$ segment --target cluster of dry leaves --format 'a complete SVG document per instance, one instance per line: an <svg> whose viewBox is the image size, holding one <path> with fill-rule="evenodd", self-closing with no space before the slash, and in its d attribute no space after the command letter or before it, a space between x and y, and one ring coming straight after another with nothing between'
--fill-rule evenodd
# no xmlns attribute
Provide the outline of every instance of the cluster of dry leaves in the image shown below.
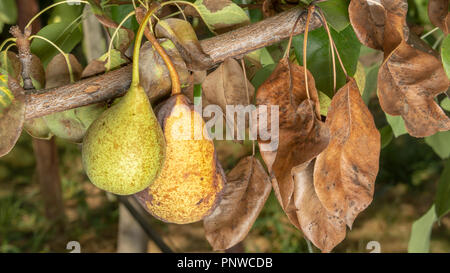
<svg viewBox="0 0 450 273"><path fill-rule="evenodd" d="M370 112L364 103L354 79L348 77L347 82L333 97L325 123L320 115L320 106L313 76L307 70L308 80L305 84L305 68L283 58L269 77L256 92L256 105L276 105L280 106L279 127L279 146L277 151L261 153L269 174L264 171L257 160L252 157L243 158L228 175L223 200L213 214L204 220L207 238L215 249L227 249L245 238L269 194L271 185L279 202L292 224L304 233L305 237L324 252L329 252L345 238L347 225L350 229L357 215L371 203L374 191L374 183L378 172L380 148L380 136ZM410 39L406 20L407 0L383 1L352 0L349 9L351 23L362 44L383 51L385 57L378 76L378 96L383 110L392 115L402 115L409 133L416 137L422 137L450 129L450 120L435 101L433 97L448 90L449 82L439 59L422 44L417 45L417 40ZM435 24L447 32L447 3L444 16L434 13ZM229 82L225 72L219 74L226 79L218 79L214 72L206 77L214 77L214 83ZM433 7L443 1L430 1L429 13L443 11ZM203 90L209 100L211 90L206 83ZM226 88L218 93L230 96ZM228 65L223 63L220 68L225 70ZM244 98L236 98L241 103L245 103ZM257 144L262 145L265 141L259 140ZM236 102L231 97L228 102ZM269 123L266 129L271 128Z"/></svg>

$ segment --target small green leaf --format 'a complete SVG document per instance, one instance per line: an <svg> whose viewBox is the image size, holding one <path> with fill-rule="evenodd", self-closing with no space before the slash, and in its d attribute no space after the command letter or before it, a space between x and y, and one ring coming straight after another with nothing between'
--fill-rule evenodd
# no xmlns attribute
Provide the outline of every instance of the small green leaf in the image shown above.
<svg viewBox="0 0 450 273"><path fill-rule="evenodd" d="M233 28L248 24L250 23L250 19L246 12L240 7L236 4L229 0L215 1L217 0L198 0L193 4L197 7L198 11L205 22L205 23L211 27L213 31L221 30L229 30Z"/></svg>
<svg viewBox="0 0 450 273"><path fill-rule="evenodd" d="M123 64L127 62L127 60L123 58L122 57L121 52L115 49L112 49L110 53L110 60L109 64L110 68L106 67L108 64L108 53L106 53L100 57L99 56L98 61L105 62L105 68L108 70L113 70L119 67Z"/></svg>
<svg viewBox="0 0 450 273"><path fill-rule="evenodd" d="M447 35L443 41L441 47L441 56L445 71L449 79L450 77L450 35Z"/></svg>
<svg viewBox="0 0 450 273"><path fill-rule="evenodd" d="M379 64L376 64L371 67L367 69L366 70L366 82L362 96L365 103L368 104L370 99L372 95L377 89L377 81L379 66Z"/></svg>
<svg viewBox="0 0 450 273"><path fill-rule="evenodd" d="M387 121L391 127L394 135L396 138L402 135L407 133L407 131L402 117L400 116L392 116L388 114L384 113L386 114Z"/></svg>
<svg viewBox="0 0 450 273"><path fill-rule="evenodd" d="M332 1L327 1L317 4L323 11L324 14L327 21L335 30L339 32L345 29L349 24L349 16L348 12L349 0L334 0Z"/></svg>
<svg viewBox="0 0 450 273"><path fill-rule="evenodd" d="M309 32L308 36L307 53L307 68L314 76L317 89L321 90L330 97L333 95L333 69L330 51L329 37L323 27ZM361 45L351 26L349 26L340 32L336 32L334 29L330 29L331 34L338 50L344 65L349 75L353 76L357 69L357 65L359 56L359 52ZM303 44L304 34L293 37L293 42L295 53L299 64L303 66ZM336 56L337 89L346 84L346 78L340 66Z"/></svg>
<svg viewBox="0 0 450 273"><path fill-rule="evenodd" d="M361 95L362 97L365 88L366 82L366 75L364 67L360 62L358 62L356 71L354 75L355 80L359 89Z"/></svg>
<svg viewBox="0 0 450 273"><path fill-rule="evenodd" d="M445 98L441 101L441 106L444 110L449 111L450 111L450 98L447 97Z"/></svg>
<svg viewBox="0 0 450 273"><path fill-rule="evenodd" d="M433 135L426 137L425 138L425 142L430 146L431 146L435 153L439 155L442 159L447 159L450 155L450 131L447 131L443 132L438 132Z"/></svg>
<svg viewBox="0 0 450 273"><path fill-rule="evenodd" d="M380 130L381 140L381 149L382 149L389 145L393 138L393 132L391 126L387 125Z"/></svg>
<svg viewBox="0 0 450 273"><path fill-rule="evenodd" d="M39 31L37 35L42 36L48 39L60 47L64 52L68 53L72 51L79 42L80 44L82 37L81 28L75 24L70 27L68 27L66 23L56 23L48 25L43 28ZM40 39L33 39L31 45L31 49L32 53L38 56L41 60L44 66L47 66L51 59L59 53L59 51L47 42Z"/></svg>
<svg viewBox="0 0 450 273"><path fill-rule="evenodd" d="M445 162L445 166L440 178L438 184L435 203L436 211L437 216L439 219L446 215L450 210L450 159L449 159Z"/></svg>
<svg viewBox="0 0 450 273"><path fill-rule="evenodd" d="M327 116L328 110L331 103L331 98L330 98L324 93L320 91L319 90L318 97L319 95L320 109L320 114L323 116Z"/></svg>
<svg viewBox="0 0 450 273"><path fill-rule="evenodd" d="M410 238L408 245L408 253L428 253L430 246L430 238L433 225L437 219L435 208L434 204L421 218L417 220L413 223Z"/></svg>
<svg viewBox="0 0 450 273"><path fill-rule="evenodd" d="M17 18L17 10L16 1L14 0L1 0L0 3L0 22L8 24L13 24L16 22Z"/></svg>

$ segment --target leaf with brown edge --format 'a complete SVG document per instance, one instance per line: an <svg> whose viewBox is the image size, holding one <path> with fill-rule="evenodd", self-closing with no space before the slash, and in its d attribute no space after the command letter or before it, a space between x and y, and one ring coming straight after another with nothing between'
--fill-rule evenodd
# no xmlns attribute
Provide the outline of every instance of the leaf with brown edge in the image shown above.
<svg viewBox="0 0 450 273"><path fill-rule="evenodd" d="M258 89L256 97L256 105L268 105L268 125L265 129L270 133L271 126L270 105L279 105L279 134L277 139L278 149L274 151L267 151L262 147L267 141L258 140L262 157L273 177L272 182L276 196L292 223L299 228L295 213L295 208L293 202L294 184L290 174L293 167L309 161L314 158L327 147L329 140L329 132L325 124L319 120L320 114L320 106L314 80L308 70L308 84L311 101L308 99L304 77L304 68L295 64L289 64L286 59L282 59L270 76ZM292 104L291 102L290 79L292 75Z"/></svg>
<svg viewBox="0 0 450 273"><path fill-rule="evenodd" d="M327 118L326 123L330 129L330 141L328 147L317 157L314 169L314 184L318 198L329 213L342 219L351 227L357 215L371 203L374 191L374 183L378 172L380 148L380 134L376 127L372 116L362 99L356 83L354 79L350 79L348 83L339 90L332 99Z"/></svg>
<svg viewBox="0 0 450 273"><path fill-rule="evenodd" d="M271 189L270 179L260 162L252 156L247 156L239 161L235 167L228 173L223 195L218 207L212 213L204 219L204 226L207 239L215 251L228 249L240 242L246 237L248 233L263 207L270 193Z"/></svg>
<svg viewBox="0 0 450 273"><path fill-rule="evenodd" d="M449 33L450 22L449 7L449 0L429 0L428 5L428 15L430 20L432 24L440 28L445 34Z"/></svg>
<svg viewBox="0 0 450 273"><path fill-rule="evenodd" d="M406 24L405 18L408 8L406 0L378 0L374 1L364 0L351 0L349 7L349 15L350 21L360 42L365 45L372 48L385 51L385 54L389 54L401 41L403 39L408 36L408 29L404 27Z"/></svg>
<svg viewBox="0 0 450 273"><path fill-rule="evenodd" d="M450 83L440 60L431 54L422 51L417 47L412 47L403 41L387 58L383 63L380 68L378 76L378 94L380 105L385 112L391 115L401 115L405 121L406 128L411 136L418 137L424 137L432 135L437 132L450 130L450 120L445 113L434 100L434 97L441 93L446 92Z"/></svg>
<svg viewBox="0 0 450 273"><path fill-rule="evenodd" d="M159 21L155 28L155 33L158 38L168 38L173 42L186 63L189 70L206 70L212 66L212 60L203 50L199 42L196 34L190 23L181 19L173 18L162 20Z"/></svg>
<svg viewBox="0 0 450 273"><path fill-rule="evenodd" d="M13 77L9 77L5 74L0 74L0 157L5 155L11 151L21 134L25 118L25 113L26 107L24 91L17 81Z"/></svg>
<svg viewBox="0 0 450 273"><path fill-rule="evenodd" d="M313 176L315 160L302 164L293 168L291 172L294 183L294 200L296 211L295 211L300 227L306 238L312 242L313 244L324 252L329 252L346 237L346 226L344 221L338 217L329 213L323 206L318 198L314 186Z"/></svg>

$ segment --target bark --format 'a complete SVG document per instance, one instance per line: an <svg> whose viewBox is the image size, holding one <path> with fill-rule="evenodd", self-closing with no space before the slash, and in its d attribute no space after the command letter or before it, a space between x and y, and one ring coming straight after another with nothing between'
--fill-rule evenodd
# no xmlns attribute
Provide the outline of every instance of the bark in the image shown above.
<svg viewBox="0 0 450 273"><path fill-rule="evenodd" d="M43 91L36 94L30 95L26 116L27 119L38 117L107 100L123 95L129 88L131 81L131 64L122 68L108 73L83 80L76 83ZM208 54L213 60L215 65L230 57L238 58L249 52L281 41L288 38L293 29L294 24L299 15L301 18L294 31L294 36L304 32L306 14L300 8L295 8L264 20L212 38L201 41L201 45L204 52ZM310 30L314 29L321 26L320 20L317 16L313 16L310 25ZM171 91L167 89L167 94Z"/></svg>

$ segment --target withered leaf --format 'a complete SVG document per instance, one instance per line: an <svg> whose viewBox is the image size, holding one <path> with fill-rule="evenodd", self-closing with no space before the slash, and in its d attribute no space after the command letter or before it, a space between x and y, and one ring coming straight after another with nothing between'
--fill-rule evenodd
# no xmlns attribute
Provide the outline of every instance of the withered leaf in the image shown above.
<svg viewBox="0 0 450 273"><path fill-rule="evenodd" d="M0 157L5 155L11 151L21 134L25 117L26 104L24 91L16 79L5 74L0 74Z"/></svg>
<svg viewBox="0 0 450 273"><path fill-rule="evenodd" d="M445 113L434 100L434 97L443 92L447 91L450 83L440 60L432 55L409 45L403 41L388 57L380 67L378 77L378 95L381 107L387 113L391 115L401 115L405 121L405 125L410 135L416 137L424 137L432 135L439 131L445 131L450 130L450 120Z"/></svg>
<svg viewBox="0 0 450 273"><path fill-rule="evenodd" d="M304 75L304 68L295 64L289 64L286 59L282 59L270 76L258 89L256 97L256 105L279 105L279 136L274 142L278 142L278 149L274 151L266 150L263 146L267 141L258 140L264 162L273 176L272 183L277 198L293 224L300 228L296 218L293 200L294 186L291 174L292 168L309 161L314 158L327 147L329 140L329 132L325 124L319 120L320 114L320 106L314 80L308 70L308 84L311 101L307 97ZM272 127L270 114L268 113L266 132ZM290 80L292 75L292 103L291 103ZM271 135L276 138L275 131Z"/></svg>
<svg viewBox="0 0 450 273"><path fill-rule="evenodd" d="M324 252L329 252L346 237L346 226L344 220L328 212L323 206L316 194L313 181L314 161L313 161L302 164L293 168L291 172L294 183L294 194L295 212L301 229L304 234L313 244Z"/></svg>
<svg viewBox="0 0 450 273"><path fill-rule="evenodd" d="M428 5L428 15L430 20L432 24L440 28L445 34L449 33L450 22L449 7L449 0L429 0Z"/></svg>
<svg viewBox="0 0 450 273"><path fill-rule="evenodd" d="M350 20L361 42L376 49L382 49L384 53L384 61L380 68L378 75L378 95L381 107L386 113L396 116L401 115L405 122L409 134L416 137L423 137L431 135L439 131L445 131L450 129L450 120L435 101L434 97L447 90L450 83L440 62L429 49L417 42L414 35L410 33L406 24L407 0L383 1L353 0L350 5L349 10Z"/></svg>
<svg viewBox="0 0 450 273"><path fill-rule="evenodd" d="M406 0L379 0L375 1L363 0L351 0L349 7L349 15L350 21L360 42L365 45L372 48L385 51L385 54L388 54L400 43L402 39L407 38L408 34L405 18L408 8Z"/></svg>
<svg viewBox="0 0 450 273"><path fill-rule="evenodd" d="M212 66L212 60L203 50L199 42L195 32L190 23L181 19L173 18L162 20L159 21L155 28L155 33L158 38L164 37L170 39L175 45L185 62L189 70L205 70Z"/></svg>
<svg viewBox="0 0 450 273"><path fill-rule="evenodd" d="M374 183L378 172L380 148L380 134L376 127L372 116L362 99L356 83L354 79L350 79L348 83L339 90L332 99L326 122L330 129L330 141L328 147L317 157L314 169L314 186L319 199L327 211L333 215L345 220L348 226L351 227L357 215L371 203L374 191Z"/></svg>
<svg viewBox="0 0 450 273"><path fill-rule="evenodd" d="M207 239L214 250L224 250L230 248L240 242L246 237L248 233L263 207L270 193L271 189L270 179L260 162L251 155L240 160L227 176L227 180L222 198L218 206L211 215L207 216L204 220L204 226Z"/></svg>
<svg viewBox="0 0 450 273"><path fill-rule="evenodd" d="M45 122L50 130L55 136L72 141L77 143L81 142L86 131L89 126L105 109L104 103L90 105L52 114L44 117ZM71 83L69 70L65 59L62 54L58 54L49 63L46 70L46 88L51 88L65 85ZM75 82L80 79L82 74L82 68L76 57L70 54L69 59L71 66L73 78Z"/></svg>
<svg viewBox="0 0 450 273"><path fill-rule="evenodd" d="M153 101L159 99L164 96L167 95L171 88L172 84L170 80L168 80L170 77L169 72L165 63L161 57L153 48L150 42L146 42L141 48L140 53L139 72L140 70L140 83L149 97ZM183 59L174 44L169 39L159 39L160 44L169 56L173 63L177 71L180 81L182 85L187 83L189 79L189 72Z"/></svg>
<svg viewBox="0 0 450 273"><path fill-rule="evenodd" d="M202 85L202 89L206 98L209 102L220 106L223 110L225 112L227 105L248 105L252 101L254 92L255 90L252 84L247 79L247 85L245 82L244 72L240 64L234 59L228 58L214 71L207 76ZM248 95L247 92L246 86L248 87Z"/></svg>

